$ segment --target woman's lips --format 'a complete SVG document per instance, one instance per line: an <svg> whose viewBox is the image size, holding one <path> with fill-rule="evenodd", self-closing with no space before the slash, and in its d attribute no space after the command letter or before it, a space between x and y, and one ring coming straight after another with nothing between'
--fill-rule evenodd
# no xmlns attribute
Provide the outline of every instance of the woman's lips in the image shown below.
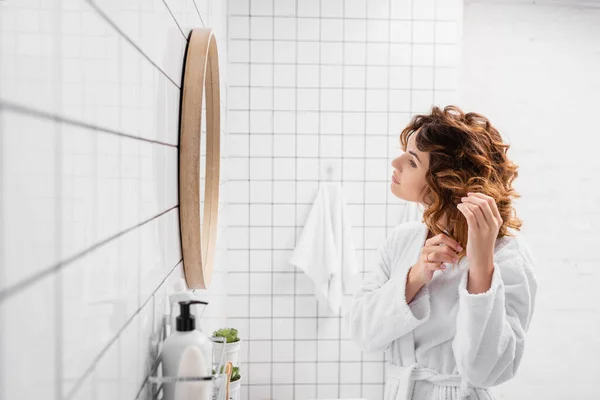
<svg viewBox="0 0 600 400"><path fill-rule="evenodd" d="M395 184L399 184L399 183L396 178L395 175L392 175L392 180Z"/></svg>

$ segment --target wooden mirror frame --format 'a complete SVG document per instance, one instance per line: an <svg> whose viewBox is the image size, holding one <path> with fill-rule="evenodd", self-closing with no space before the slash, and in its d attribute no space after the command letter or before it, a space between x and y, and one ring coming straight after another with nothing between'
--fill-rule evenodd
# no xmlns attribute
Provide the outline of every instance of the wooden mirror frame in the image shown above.
<svg viewBox="0 0 600 400"><path fill-rule="evenodd" d="M220 160L220 93L218 57L216 39L211 29L199 28L192 30L189 37L184 64L181 102L179 156L179 211L183 260L186 283L190 289L205 289L209 287L212 276L217 233ZM206 95L206 136L205 193L202 226L200 216L200 176L202 109L204 91Z"/></svg>

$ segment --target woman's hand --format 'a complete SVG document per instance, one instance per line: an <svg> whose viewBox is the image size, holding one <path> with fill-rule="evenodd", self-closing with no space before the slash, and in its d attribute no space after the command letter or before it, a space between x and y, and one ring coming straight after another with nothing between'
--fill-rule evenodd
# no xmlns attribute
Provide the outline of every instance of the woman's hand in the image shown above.
<svg viewBox="0 0 600 400"><path fill-rule="evenodd" d="M468 193L468 197L462 197L463 203L456 205L467 220L468 226L468 239L466 253L467 258L470 267L485 269L488 273L488 269L493 266L493 256L497 237L499 230L503 223L495 201L492 197L479 193Z"/></svg>
<svg viewBox="0 0 600 400"><path fill-rule="evenodd" d="M451 263L456 263L458 259L457 256L462 249L459 243L452 239L443 232L431 238L426 240L425 244L421 251L419 259L415 265L411 267L410 274L422 284L426 284L432 279L433 275L436 270L445 270L444 262Z"/></svg>

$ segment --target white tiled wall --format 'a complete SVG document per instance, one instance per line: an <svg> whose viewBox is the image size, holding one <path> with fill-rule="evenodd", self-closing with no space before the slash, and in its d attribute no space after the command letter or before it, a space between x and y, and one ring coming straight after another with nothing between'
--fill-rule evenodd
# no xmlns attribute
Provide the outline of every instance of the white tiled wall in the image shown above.
<svg viewBox="0 0 600 400"><path fill-rule="evenodd" d="M146 379L156 353L156 338L165 307L165 297L173 290L174 282L183 276L178 213L178 118L183 56L190 27L214 27L220 50L223 122L226 122L226 5L219 1L193 0L9 0L0 2L0 399L123 399L148 398L151 389ZM220 310L223 278L221 261L226 237L223 218L220 222L216 274L208 298L211 303L206 312L205 330L220 327L224 316ZM226 123L222 123L222 156L227 154ZM223 210L227 193L222 183L220 206Z"/></svg>
<svg viewBox="0 0 600 400"><path fill-rule="evenodd" d="M600 194L599 184L600 163L597 154L600 143L600 130L595 120L600 102L600 34L600 3L575 0L526 2L520 1L477 0L466 3L464 9L464 54L461 83L462 103L468 110L476 110L487 116L511 143L508 154L520 167L514 188L524 197L516 200L518 215L524 221L523 232L539 260L536 273L539 283L536 310L527 337L523 359L515 378L494 390L501 399L600 399L600 382L596 378L600 371L600 307L598 292L600 281L600 258L597 253Z"/></svg>
<svg viewBox="0 0 600 400"><path fill-rule="evenodd" d="M390 162L399 152L399 133L413 113L429 110L432 104L447 105L457 99L462 1L312 0L229 0L229 130L230 148L228 256L229 276L227 317L247 334L249 344L245 349L247 385L243 389L243 399L277 399L350 398L381 399L383 394L383 354L363 354L349 339L338 317L316 303L310 281L288 263L317 188L329 165L333 167L333 179L342 182L350 212L359 265L366 271L376 262L377 250L391 228L404 220L418 218L413 205L400 201L389 193Z"/></svg>

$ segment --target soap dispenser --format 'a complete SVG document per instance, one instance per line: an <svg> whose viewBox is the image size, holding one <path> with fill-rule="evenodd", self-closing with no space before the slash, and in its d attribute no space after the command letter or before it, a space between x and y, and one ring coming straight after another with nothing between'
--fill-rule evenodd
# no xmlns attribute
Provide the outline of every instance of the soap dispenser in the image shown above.
<svg viewBox="0 0 600 400"><path fill-rule="evenodd" d="M163 384L163 400L181 400L185 399L210 400L212 396L212 350L212 343L204 332L196 330L196 317L190 313L190 305L195 304L207 305L207 302L194 300L179 302L180 314L176 319L176 330L167 337L162 346L160 359L162 363L163 376L167 377L198 376L210 377L203 381L183 381Z"/></svg>

